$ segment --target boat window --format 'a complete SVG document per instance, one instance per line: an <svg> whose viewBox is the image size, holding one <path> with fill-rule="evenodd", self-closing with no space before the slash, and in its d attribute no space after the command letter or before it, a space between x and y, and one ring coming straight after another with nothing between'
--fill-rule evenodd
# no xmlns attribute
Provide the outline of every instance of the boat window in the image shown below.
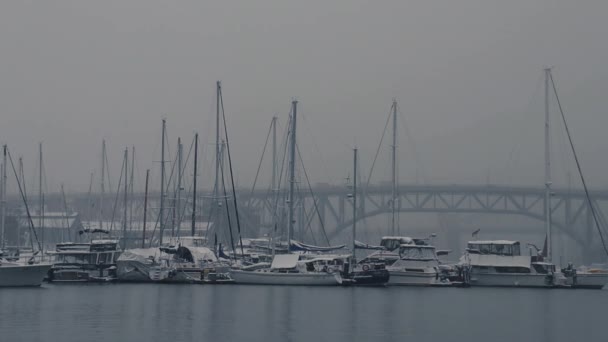
<svg viewBox="0 0 608 342"><path fill-rule="evenodd" d="M509 244L468 244L468 249L472 252L483 254L488 254L508 256L520 256L520 248L519 244L507 245Z"/></svg>
<svg viewBox="0 0 608 342"><path fill-rule="evenodd" d="M407 246L409 247L401 247L400 252L400 257L403 259L431 260L436 259L435 252L434 248L429 248L413 247Z"/></svg>
<svg viewBox="0 0 608 342"><path fill-rule="evenodd" d="M521 255L520 254L520 245L518 244L516 244L512 246L512 255L517 256Z"/></svg>
<svg viewBox="0 0 608 342"><path fill-rule="evenodd" d="M532 265L537 273L542 274L548 274L550 271L553 272L555 271L555 267L554 265L544 264L532 264Z"/></svg>
<svg viewBox="0 0 608 342"><path fill-rule="evenodd" d="M81 254L77 254L75 255L62 255L61 261L64 263L75 264L85 264L94 263L94 259L92 263L90 258L95 258L95 255Z"/></svg>
<svg viewBox="0 0 608 342"><path fill-rule="evenodd" d="M518 267L512 266L514 267L500 266L496 266L495 269L497 273L530 273L530 269L525 267Z"/></svg>
<svg viewBox="0 0 608 342"><path fill-rule="evenodd" d="M491 245L483 244L478 246L480 247L478 248L481 254L491 254Z"/></svg>
<svg viewBox="0 0 608 342"><path fill-rule="evenodd" d="M112 254L114 253L100 253L97 262L99 264L101 263L108 264L112 263Z"/></svg>
<svg viewBox="0 0 608 342"><path fill-rule="evenodd" d="M402 242L398 239L383 239L381 242L381 246L386 248L388 251L392 251L400 247L401 243Z"/></svg>

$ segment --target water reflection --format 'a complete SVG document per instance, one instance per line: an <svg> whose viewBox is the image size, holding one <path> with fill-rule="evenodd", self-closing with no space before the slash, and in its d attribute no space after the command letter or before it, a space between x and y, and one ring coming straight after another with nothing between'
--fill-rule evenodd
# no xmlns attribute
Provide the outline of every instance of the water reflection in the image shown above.
<svg viewBox="0 0 608 342"><path fill-rule="evenodd" d="M128 341L357 341L400 339L423 341L453 340L480 341L549 341L604 340L604 311L608 304L608 291L596 291L501 289L361 288L268 287L260 286L159 285L120 284L103 286L48 286L38 289L0 289L0 328L2 341L81 341L85 340Z"/></svg>

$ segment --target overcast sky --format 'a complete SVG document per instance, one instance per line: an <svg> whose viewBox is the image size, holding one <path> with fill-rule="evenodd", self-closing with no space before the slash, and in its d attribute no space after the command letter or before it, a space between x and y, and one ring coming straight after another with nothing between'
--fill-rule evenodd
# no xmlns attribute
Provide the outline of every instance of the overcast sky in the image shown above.
<svg viewBox="0 0 608 342"><path fill-rule="evenodd" d="M14 156L23 155L29 182L35 176L37 142L44 142L46 173L49 191L57 191L63 181L68 191L87 191L90 172L99 172L101 139L107 139L112 179L116 185L124 146L136 146L140 185L146 168L152 168L156 178L160 153L160 121L166 116L171 150L180 135L189 145L194 131L200 131L204 143L212 143L215 81L222 80L232 152L239 184L251 184L272 115L276 115L284 128L292 97L299 99L301 116L299 142L312 182L341 183L350 171L351 149L355 143L360 147L363 172L368 173L393 98L397 99L410 136L400 124L399 152L401 182L529 184L543 186L543 113L542 68L551 64L585 170L594 188L608 185L605 168L608 74L605 63L608 59L607 1L536 0L332 1L167 1L145 0L95 1L19 1L0 2L0 141L8 144ZM573 170L560 128L555 128L556 177L564 181L565 170ZM387 181L389 141L384 142L375 179ZM557 124L557 111L551 112Z"/></svg>

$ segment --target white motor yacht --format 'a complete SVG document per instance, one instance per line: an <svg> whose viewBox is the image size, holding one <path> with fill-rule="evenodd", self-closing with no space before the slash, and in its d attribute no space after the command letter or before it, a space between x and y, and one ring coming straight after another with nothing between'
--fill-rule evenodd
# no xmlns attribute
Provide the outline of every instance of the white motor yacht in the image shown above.
<svg viewBox="0 0 608 342"><path fill-rule="evenodd" d="M408 237L398 236L386 236L381 239L380 247L384 248L373 253L359 262L362 263L384 263L390 275L388 285L412 285L423 286L452 285L448 277L448 272L437 258L435 247L428 243L429 239L416 239Z"/></svg>
<svg viewBox="0 0 608 342"><path fill-rule="evenodd" d="M521 255L520 242L505 240L490 240L486 241L469 241L467 250L460 260L460 264L469 268L471 286L493 286L516 287L552 287L566 285L565 278L562 273L557 271L554 264L542 261L541 258Z"/></svg>

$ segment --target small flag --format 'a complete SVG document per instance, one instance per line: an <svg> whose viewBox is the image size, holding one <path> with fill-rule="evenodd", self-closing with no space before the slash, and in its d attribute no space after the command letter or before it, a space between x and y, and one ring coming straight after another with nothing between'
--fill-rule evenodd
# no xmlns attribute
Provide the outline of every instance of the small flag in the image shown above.
<svg viewBox="0 0 608 342"><path fill-rule="evenodd" d="M473 232L472 233L472 237L476 237L480 231L481 230L480 228L478 229Z"/></svg>

